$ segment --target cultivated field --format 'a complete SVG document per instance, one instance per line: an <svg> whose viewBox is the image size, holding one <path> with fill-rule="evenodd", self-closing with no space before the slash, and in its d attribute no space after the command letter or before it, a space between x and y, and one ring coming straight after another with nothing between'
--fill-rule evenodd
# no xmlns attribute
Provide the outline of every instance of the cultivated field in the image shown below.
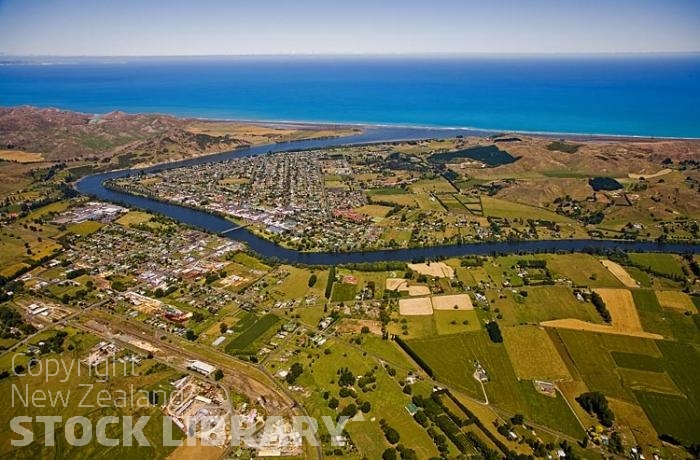
<svg viewBox="0 0 700 460"><path fill-rule="evenodd" d="M629 256L632 261L633 262L643 267L647 267L656 272L665 274L671 276L685 276L677 257L671 254L647 253L630 253Z"/></svg>
<svg viewBox="0 0 700 460"><path fill-rule="evenodd" d="M420 298L399 299L399 310L401 315L405 316L430 315L434 314L430 297L424 297Z"/></svg>
<svg viewBox="0 0 700 460"><path fill-rule="evenodd" d="M617 329L613 326L591 323L576 319L561 319L542 322L539 325L546 327L551 327L563 329L568 329L578 331L584 331L611 334L617 334L635 337L654 339L663 339L662 335L641 331L625 331Z"/></svg>
<svg viewBox="0 0 700 460"><path fill-rule="evenodd" d="M639 283L620 265L612 261L605 259L600 262L619 280L627 287L638 287Z"/></svg>
<svg viewBox="0 0 700 460"><path fill-rule="evenodd" d="M410 340L409 344L433 370L439 380L458 388L474 398L483 399L481 385L473 378L474 364L477 359L489 375L489 382L484 384L490 404L509 411L524 414L526 418L551 427L575 437L582 436L583 430L564 400L560 397L552 398L537 393L531 381L518 379L507 351L503 344L496 344L494 344L483 331L418 340Z"/></svg>
<svg viewBox="0 0 700 460"><path fill-rule="evenodd" d="M553 381L572 378L564 362L551 341L544 328L533 326L503 327L504 343L513 364L513 366L518 378L530 380L536 379Z"/></svg>
<svg viewBox="0 0 700 460"><path fill-rule="evenodd" d="M454 278L454 269L448 265L443 262L431 262L433 263L428 263L408 264L408 268L420 274L437 278Z"/></svg>
<svg viewBox="0 0 700 460"><path fill-rule="evenodd" d="M471 299L468 294L454 294L456 295L432 296L432 305L434 310L473 310L474 308L472 304Z"/></svg>
<svg viewBox="0 0 700 460"><path fill-rule="evenodd" d="M516 218L529 219L537 219L546 220L554 222L573 222L569 218L560 215L548 210L531 206L525 205L488 196L482 196L481 200L484 216L507 218L512 219Z"/></svg>
<svg viewBox="0 0 700 460"><path fill-rule="evenodd" d="M612 327L619 331L627 333L637 333L643 331L641 323L630 291L626 289L600 288L593 290L600 295L611 315L612 319Z"/></svg>
<svg viewBox="0 0 700 460"><path fill-rule="evenodd" d="M685 293L678 291L656 291L656 296L662 307L695 313L697 313L697 310L691 298Z"/></svg>
<svg viewBox="0 0 700 460"><path fill-rule="evenodd" d="M428 286L420 285L416 285L414 286L409 286L408 288L408 292L410 296L423 296L430 295L431 292L429 287Z"/></svg>
<svg viewBox="0 0 700 460"><path fill-rule="evenodd" d="M621 287L620 281L593 256L585 254L566 254L564 255L549 255L543 256L547 261L547 266L555 275L560 275L566 277L576 285L594 287Z"/></svg>
<svg viewBox="0 0 700 460"><path fill-rule="evenodd" d="M408 286L408 281L403 278L387 278L385 282L385 287L387 291L408 291L409 287Z"/></svg>

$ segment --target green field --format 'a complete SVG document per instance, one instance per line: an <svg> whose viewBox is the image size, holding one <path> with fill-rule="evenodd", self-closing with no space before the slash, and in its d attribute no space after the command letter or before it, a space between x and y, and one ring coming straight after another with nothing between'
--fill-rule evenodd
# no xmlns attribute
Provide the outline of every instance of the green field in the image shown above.
<svg viewBox="0 0 700 460"><path fill-rule="evenodd" d="M83 222L69 225L66 229L70 232L82 236L88 235L93 233L97 231L102 228L103 224L99 222L93 221L85 221Z"/></svg>
<svg viewBox="0 0 700 460"><path fill-rule="evenodd" d="M251 344L252 344L260 337L281 320L276 315L268 314L249 324L250 320L245 318L246 324L236 325L238 330L238 326L243 329L241 333L232 340L226 347L226 351L229 353L233 353L247 351Z"/></svg>
<svg viewBox="0 0 700 460"><path fill-rule="evenodd" d="M110 368L110 378L108 382L100 382L84 368L80 373L74 368L67 374L61 370L47 382L45 372L35 376L10 377L0 382L0 403L5 410L0 417L0 452L7 458L59 458L84 459L102 458L111 459L157 459L166 458L174 448L163 446L162 436L163 414L157 406L137 407L135 402L143 393L136 393L136 389L155 389L169 393L172 387L169 382L181 375L151 360L145 360L134 369L127 368L125 375L122 367ZM151 417L145 426L144 434L150 443L151 447L139 447L135 442L133 447L119 446L109 448L99 445L94 437L86 446L71 446L65 438L63 427L68 418L79 415L84 416L95 422L100 417L110 415L120 417L128 414L137 417L147 415ZM44 446L44 424L36 422L28 426L34 433L34 443L24 447L11 447L10 440L20 438L10 430L10 418L20 415L29 416L60 416L64 419L55 426L55 447ZM63 361L69 369L73 359L82 358L87 349L97 341L91 337L71 333L66 342L77 347L72 351L66 351L59 356L55 355L49 356ZM13 384L24 394L31 395L38 391L52 392L54 399L59 391L62 396L55 405L45 400L44 407L33 406L30 401L27 407L19 400L16 392L13 406ZM109 407L100 407L97 396L101 390L103 399L105 394L119 395L118 391L124 391L128 396L134 390L134 403L128 401L120 408L110 400L106 403ZM110 438L121 438L121 424L109 425L107 433ZM180 430L173 426L172 432L175 439L182 439Z"/></svg>
<svg viewBox="0 0 700 460"><path fill-rule="evenodd" d="M591 391L600 391L608 396L634 403L634 398L629 389L624 387L619 376L616 371L615 363L608 350L604 345L602 335L588 332L559 329L557 333L562 340L568 354L574 362L579 374Z"/></svg>
<svg viewBox="0 0 700 460"><path fill-rule="evenodd" d="M700 426L700 413L692 406L688 404L688 400L684 397L660 393L637 391L635 394L640 404L650 420L655 429L659 435L667 434L682 442L700 442L700 431L696 428Z"/></svg>
<svg viewBox="0 0 700 460"><path fill-rule="evenodd" d="M331 300L334 302L344 302L351 301L355 299L357 285L345 283L336 282L334 283L332 295Z"/></svg>
<svg viewBox="0 0 700 460"><path fill-rule="evenodd" d="M380 419L385 419L388 424L400 433L400 442L407 447L415 450L419 458L428 458L437 455L437 450L426 432L408 413L403 407L410 402L410 396L403 393L396 379L391 378L381 366L374 373L376 380L376 389L368 392L358 391L358 400L370 401L372 407L364 422L349 422L346 428L354 443L358 446L360 456L379 459L385 449L389 447L379 426ZM303 357L304 371L298 380L299 384L312 390L304 402L311 416L336 416L337 412L327 407L327 401L321 396L325 390L340 400L341 408L353 402L352 398L340 398L337 382L337 370L341 367L348 367L354 375L362 375L372 370L377 362L371 357L363 356L363 352L340 340L331 340L323 347L331 350L330 354L320 353L310 360ZM404 360L400 354L396 355L392 352L393 360ZM373 343L369 347L375 351L380 344ZM405 372L399 371L396 377L405 376Z"/></svg>
<svg viewBox="0 0 700 460"><path fill-rule="evenodd" d="M663 335L665 337L673 337L671 327L665 318L666 314L659 303L654 291L647 289L631 289L633 298L643 329L646 331Z"/></svg>
<svg viewBox="0 0 700 460"><path fill-rule="evenodd" d="M531 381L518 379L514 370L509 356L504 345L492 343L485 332L475 332L428 339L408 340L409 346L431 366L438 380L454 387L475 398L483 399L481 386L473 377L474 361L478 360L488 373L490 381L484 385L491 404L511 412L523 413L527 418L551 427L575 437L582 436L583 431L562 397L552 398L538 394Z"/></svg>
<svg viewBox="0 0 700 460"><path fill-rule="evenodd" d="M461 310L457 311L445 310L437 310L433 315L437 332L441 335L452 334L464 332L476 331L480 329L480 323L477 315L474 310ZM467 324L463 324L466 320Z"/></svg>
<svg viewBox="0 0 700 460"><path fill-rule="evenodd" d="M504 200L488 196L482 196L481 201L483 209L483 215L491 217L496 217L512 219L518 218L525 219L545 220L553 222L573 222L568 218L545 209Z"/></svg>
<svg viewBox="0 0 700 460"><path fill-rule="evenodd" d="M600 322L599 317L590 303L579 302L575 297L571 289L565 286L557 285L553 286L544 286L527 288L528 297L517 297L515 313L518 323L536 323L550 320L566 318L574 318L592 322Z"/></svg>
<svg viewBox="0 0 700 460"><path fill-rule="evenodd" d="M561 255L543 255L542 257L547 260L547 267L553 272L554 276L559 275L566 277L576 285L594 287L623 287L622 283L607 269L602 265L598 258L585 254L563 254Z"/></svg>
<svg viewBox="0 0 700 460"><path fill-rule="evenodd" d="M614 351L611 354L611 355L616 365L623 368L641 370L641 371L664 372L663 360L652 356L642 354Z"/></svg>
<svg viewBox="0 0 700 460"><path fill-rule="evenodd" d="M656 272L671 276L676 276L683 277L684 275L681 265L677 257L670 254L648 253L629 253L628 255L632 262L642 267L647 267Z"/></svg>

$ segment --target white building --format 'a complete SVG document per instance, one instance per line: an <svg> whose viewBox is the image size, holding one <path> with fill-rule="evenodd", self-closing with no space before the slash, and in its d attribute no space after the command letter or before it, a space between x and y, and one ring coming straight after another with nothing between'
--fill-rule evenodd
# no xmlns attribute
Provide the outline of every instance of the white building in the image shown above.
<svg viewBox="0 0 700 460"><path fill-rule="evenodd" d="M188 360L188 369L192 370L201 374L207 376L211 375L216 369L216 367L204 362L197 360Z"/></svg>

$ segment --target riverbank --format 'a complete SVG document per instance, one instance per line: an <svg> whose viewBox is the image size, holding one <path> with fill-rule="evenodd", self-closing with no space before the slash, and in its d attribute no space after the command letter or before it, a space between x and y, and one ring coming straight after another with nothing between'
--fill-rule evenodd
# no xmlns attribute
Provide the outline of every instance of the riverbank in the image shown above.
<svg viewBox="0 0 700 460"><path fill-rule="evenodd" d="M311 265L332 265L384 261L406 261L470 255L486 255L495 253L546 252L558 251L613 250L647 252L672 252L676 253L697 252L700 246L696 244L645 242L632 242L588 239L580 240L546 240L482 243L362 252L325 252L309 253L283 248L243 228L226 234L228 238L245 242L251 250L265 257L277 259L281 261ZM230 220L206 212L106 188L103 182L132 174L134 170L120 170L84 177L75 184L78 191L101 200L114 202L168 216L180 222L215 233L221 234L233 228ZM402 139L419 139L447 133L442 131L419 129L372 128L352 138L300 141L290 144L277 144L253 147L141 169L137 172L147 173L167 169L225 160L246 156L300 149L324 148L345 145L349 139L353 143L385 142Z"/></svg>

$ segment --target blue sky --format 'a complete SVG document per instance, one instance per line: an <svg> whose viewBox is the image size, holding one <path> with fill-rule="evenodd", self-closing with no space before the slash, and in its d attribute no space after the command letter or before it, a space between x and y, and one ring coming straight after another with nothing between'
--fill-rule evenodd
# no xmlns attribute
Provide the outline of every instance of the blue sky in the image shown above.
<svg viewBox="0 0 700 460"><path fill-rule="evenodd" d="M187 2L178 0L0 0L0 52L9 55L97 55L101 56L255 54L534 53L700 52L700 0L436 0L419 2L412 0L359 0L348 2L329 0L204 0Z"/></svg>

